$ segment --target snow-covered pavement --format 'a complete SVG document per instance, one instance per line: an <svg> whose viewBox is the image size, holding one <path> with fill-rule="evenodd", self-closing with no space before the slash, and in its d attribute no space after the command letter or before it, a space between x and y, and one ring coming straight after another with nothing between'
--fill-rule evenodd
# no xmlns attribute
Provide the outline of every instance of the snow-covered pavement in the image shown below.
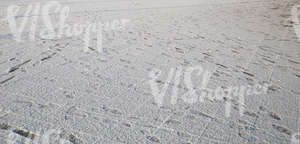
<svg viewBox="0 0 300 144"><path fill-rule="evenodd" d="M36 0L1 0L0 5L0 144L31 143L35 144L58 143L85 144L101 143L175 143L181 144L214 143L239 144L244 143L269 144L298 144L300 140L300 39L297 35L298 26L297 13L293 13L292 9L300 4L297 0L266 0L262 1L248 0L147 0L59 0L49 7L49 16L45 11L48 1ZM200 88L206 82L206 89L216 93L202 97ZM48 29L50 23L55 29L52 39L44 30ZM19 10L11 9L16 14L10 17L8 11L13 5L20 6ZM236 89L230 96L225 92L230 88ZM19 40L14 32L20 30ZM65 19L62 32L58 32ZM99 30L98 24L103 24L104 28ZM33 10L26 14L31 4ZM225 94L216 92L221 89ZM69 9L69 13L61 14ZM12 22L16 23L15 30ZM190 92L195 90L194 95Z"/></svg>

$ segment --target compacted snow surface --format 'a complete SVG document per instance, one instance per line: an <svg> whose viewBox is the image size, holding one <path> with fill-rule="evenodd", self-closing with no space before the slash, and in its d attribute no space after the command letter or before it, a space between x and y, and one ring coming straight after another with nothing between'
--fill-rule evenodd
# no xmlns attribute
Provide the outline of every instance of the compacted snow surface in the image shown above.
<svg viewBox="0 0 300 144"><path fill-rule="evenodd" d="M240 144L244 143L267 144L286 144L299 142L300 122L300 40L297 36L295 23L292 18L292 8L300 3L296 0L178 0L63 0L57 1L62 7L51 6L49 17L53 26L57 26L61 21L59 13L64 7L68 7L70 11L65 23L72 27L77 24L91 24L100 23L107 24L100 39L95 31L90 33L89 45L85 47L84 33L68 36L64 32L60 38L46 38L40 35L45 26L42 11L49 1L39 0L0 0L0 144L28 143L39 144L69 143L73 144L124 143L171 143L182 144L213 143ZM252 87L258 84L267 85L264 92L244 94L243 103L239 97L213 99L206 97L202 100L190 102L183 98L187 91L184 75L181 74L179 83L167 79L172 70L178 71L181 67L184 70L199 66L205 71L212 73L206 87L214 90L219 87ZM7 10L14 5L21 6L14 18L18 30L26 17L28 21L18 42L11 28ZM153 81L161 91L165 85L169 86L160 106L152 86ZM30 4L34 10L38 2L41 10L37 13L25 14ZM201 77L194 72L191 79L195 85L201 83ZM154 81L150 75L153 70L160 70L161 75ZM174 94L174 87L177 88L178 99L172 103L169 98ZM125 21L119 28L111 28L114 22ZM32 20L36 18L36 29L32 36ZM232 107L225 107L230 103Z"/></svg>

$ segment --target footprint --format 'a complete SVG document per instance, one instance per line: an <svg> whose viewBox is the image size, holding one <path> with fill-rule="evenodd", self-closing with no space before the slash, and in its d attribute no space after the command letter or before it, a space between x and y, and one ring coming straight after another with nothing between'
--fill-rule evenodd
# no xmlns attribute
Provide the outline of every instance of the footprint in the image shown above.
<svg viewBox="0 0 300 144"><path fill-rule="evenodd" d="M147 136L147 139L153 142L159 143L160 141L160 139L154 136Z"/></svg>
<svg viewBox="0 0 300 144"><path fill-rule="evenodd" d="M182 49L176 47L175 46L176 52L183 54L184 54L184 51Z"/></svg>
<svg viewBox="0 0 300 144"><path fill-rule="evenodd" d="M14 76L12 76L0 82L0 86L1 85L13 79L14 78L16 77Z"/></svg>
<svg viewBox="0 0 300 144"><path fill-rule="evenodd" d="M196 115L196 116L200 116L212 119L217 119L215 118L214 117L207 114L203 113L199 111L194 110L190 110L190 113Z"/></svg>
<svg viewBox="0 0 300 144"><path fill-rule="evenodd" d="M250 135L252 134L247 131L243 130L239 132L238 135L243 138L247 139L250 143L257 143L255 142L259 139L258 138L252 135Z"/></svg>
<svg viewBox="0 0 300 144"><path fill-rule="evenodd" d="M284 133L288 135L291 135L292 132L290 132L292 131L287 128L279 125L273 124L272 123L273 128L282 133Z"/></svg>
<svg viewBox="0 0 300 144"><path fill-rule="evenodd" d="M245 111L244 114L249 116L257 118L258 116L256 113L248 111Z"/></svg>
<svg viewBox="0 0 300 144"><path fill-rule="evenodd" d="M1 124L0 125L0 129L3 130L7 130L12 127L7 124L3 123Z"/></svg>
<svg viewBox="0 0 300 144"><path fill-rule="evenodd" d="M266 58L261 58L264 60L274 64L276 62L271 60L270 60Z"/></svg>
<svg viewBox="0 0 300 144"><path fill-rule="evenodd" d="M30 59L22 63L12 67L8 70L8 73L11 73L17 70L22 66L30 62L32 60Z"/></svg>
<svg viewBox="0 0 300 144"><path fill-rule="evenodd" d="M229 68L227 66L217 63L215 64L226 69Z"/></svg>
<svg viewBox="0 0 300 144"><path fill-rule="evenodd" d="M144 135L149 134L149 131L143 129L141 130L139 131Z"/></svg>
<svg viewBox="0 0 300 144"><path fill-rule="evenodd" d="M128 123L122 123L122 125L129 127L130 127L132 126Z"/></svg>
<svg viewBox="0 0 300 144"><path fill-rule="evenodd" d="M177 131L177 135L180 137L190 137L192 136L188 133Z"/></svg>
<svg viewBox="0 0 300 144"><path fill-rule="evenodd" d="M281 120L280 115L273 112L270 112L270 116L274 119L279 120Z"/></svg>
<svg viewBox="0 0 300 144"><path fill-rule="evenodd" d="M33 134L28 131L27 131L20 129L15 129L17 130L13 130L13 132L21 136L32 139L33 140L35 136L35 134Z"/></svg>
<svg viewBox="0 0 300 144"><path fill-rule="evenodd" d="M168 120L164 123L169 124L177 124L175 125L181 124L181 122L177 120L170 119Z"/></svg>
<svg viewBox="0 0 300 144"><path fill-rule="evenodd" d="M104 111L109 112L115 114L122 115L122 114L119 110L115 109L112 109L104 105L103 104L102 108Z"/></svg>
<svg viewBox="0 0 300 144"><path fill-rule="evenodd" d="M70 133L68 140L73 144L82 144L83 143L82 140L78 139L75 135L71 134Z"/></svg>
<svg viewBox="0 0 300 144"><path fill-rule="evenodd" d="M52 54L41 59L41 61L44 61L50 59L55 55L56 55L56 52L52 53Z"/></svg>
<svg viewBox="0 0 300 144"><path fill-rule="evenodd" d="M271 92L279 91L281 88L278 86L274 85L270 85L268 88L268 91L273 91Z"/></svg>
<svg viewBox="0 0 300 144"><path fill-rule="evenodd" d="M249 76L254 77L254 74L253 74L243 71L243 73Z"/></svg>
<svg viewBox="0 0 300 144"><path fill-rule="evenodd" d="M265 111L263 112L268 111L266 107L262 106L259 106L259 110L263 111Z"/></svg>
<svg viewBox="0 0 300 144"><path fill-rule="evenodd" d="M294 60L288 59L289 62L296 64L300 64L300 62Z"/></svg>
<svg viewBox="0 0 300 144"><path fill-rule="evenodd" d="M109 111L114 114L121 115L122 114L119 110L113 109Z"/></svg>

